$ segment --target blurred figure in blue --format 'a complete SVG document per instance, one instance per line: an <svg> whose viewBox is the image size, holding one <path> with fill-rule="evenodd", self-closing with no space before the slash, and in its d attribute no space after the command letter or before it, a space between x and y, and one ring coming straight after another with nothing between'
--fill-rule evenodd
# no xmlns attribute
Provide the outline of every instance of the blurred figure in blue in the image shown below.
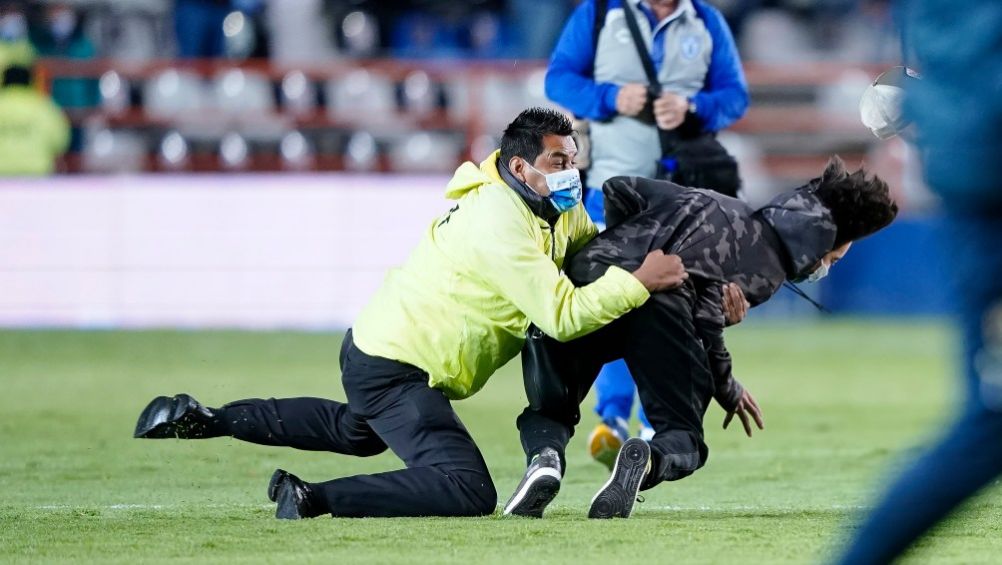
<svg viewBox="0 0 1002 565"><path fill-rule="evenodd" d="M179 58L205 58L220 57L225 54L225 36L223 30L223 21L232 9L230 0L175 0L175 30L177 41Z"/></svg>
<svg viewBox="0 0 1002 565"><path fill-rule="evenodd" d="M497 58L511 55L508 48L509 42L500 17L501 9L497 0L476 0L465 2L456 2L449 0L412 0L392 16L391 52L395 57L414 58Z"/></svg>
<svg viewBox="0 0 1002 565"><path fill-rule="evenodd" d="M176 0L175 9L175 29L179 58L221 57L225 51L225 38L222 27L223 21L229 12L229 0Z"/></svg>
<svg viewBox="0 0 1002 565"><path fill-rule="evenodd" d="M511 23L514 43L516 47L516 56L523 58L543 59L549 56L560 34L561 28L557 22L564 22L570 14L576 2L569 0L550 0L543 2L536 0L508 0L506 7L507 18Z"/></svg>
<svg viewBox="0 0 1002 565"><path fill-rule="evenodd" d="M30 68L16 65L6 68L0 75L0 176L41 176L51 174L55 169L56 160L67 148L69 137L69 125L64 115L51 99L32 86L32 73Z"/></svg>
<svg viewBox="0 0 1002 565"><path fill-rule="evenodd" d="M546 95L579 118L589 120L590 148L585 204L590 216L600 228L604 226L603 194L598 188L608 179L618 175L655 177L662 154L661 134L676 140L692 140L716 143L712 136L741 117L749 104L747 87L733 37L720 11L702 0L585 0L572 13L554 50L546 76ZM637 390L624 362L617 361L603 368L595 384L598 400L596 410L602 421L588 439L591 456L611 468L622 442L630 435L627 428ZM649 82L626 20L627 10L632 14L644 39L659 84L655 90ZM653 437L653 430L641 409L641 437ZM706 183L698 185L705 188L721 189Z"/></svg>
<svg viewBox="0 0 1002 565"><path fill-rule="evenodd" d="M39 56L73 59L94 59L97 54L96 48L84 32L80 14L69 4L60 2L49 4L45 7L40 25L32 27L31 40ZM63 108L88 108L98 105L99 95L97 80L82 78L54 78L51 87L52 98Z"/></svg>
<svg viewBox="0 0 1002 565"><path fill-rule="evenodd" d="M56 2L45 5L40 25L32 26L31 40L39 56L82 60L95 58L97 54L96 48L84 32L84 27L79 13L71 5L61 2ZM63 109L82 109L93 108L99 104L99 92L98 81L93 78L71 77L54 77L51 83L51 94L55 103ZM82 144L81 128L73 127L70 151L79 151Z"/></svg>
<svg viewBox="0 0 1002 565"><path fill-rule="evenodd" d="M261 29L261 14L264 7L264 0L176 0L174 19L179 58L215 58L227 56L235 58L258 57L268 57L267 42ZM227 16L237 11L242 16L228 33L224 27Z"/></svg>
<svg viewBox="0 0 1002 565"><path fill-rule="evenodd" d="M907 48L912 53L923 80L912 83L905 99L905 111L917 125L917 144L922 151L924 170L929 185L943 198L951 233L942 239L949 244L963 341L963 404L960 414L945 435L895 481L862 526L839 561L846 564L890 563L928 530L976 492L1002 474L1002 334L1002 194L1002 55L1002 3L997 0L971 0L961 8L947 0L913 0L897 5Z"/></svg>

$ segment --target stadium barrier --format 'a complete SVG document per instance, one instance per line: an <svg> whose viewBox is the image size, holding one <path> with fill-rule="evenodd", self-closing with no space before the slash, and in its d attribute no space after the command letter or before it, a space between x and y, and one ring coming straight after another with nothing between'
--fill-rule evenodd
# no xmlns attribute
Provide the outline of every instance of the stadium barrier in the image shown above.
<svg viewBox="0 0 1002 565"><path fill-rule="evenodd" d="M443 195L446 175L307 174L94 176L87 175L38 180L0 180L0 290L0 326L107 328L130 327L213 327L325 329L347 327L381 282L387 270L402 263L431 222L450 207ZM940 314L947 309L938 242L935 216L904 216L885 231L860 242L821 285L803 285L839 314ZM753 318L817 316L810 305L783 289L778 296L754 313Z"/></svg>
<svg viewBox="0 0 1002 565"><path fill-rule="evenodd" d="M446 178L438 176L389 176L338 174L284 175L226 175L76 176L34 181L0 181L0 258L0 327L224 327L257 328L288 327L310 329L347 327L390 268L401 263L436 216L448 209L443 193Z"/></svg>

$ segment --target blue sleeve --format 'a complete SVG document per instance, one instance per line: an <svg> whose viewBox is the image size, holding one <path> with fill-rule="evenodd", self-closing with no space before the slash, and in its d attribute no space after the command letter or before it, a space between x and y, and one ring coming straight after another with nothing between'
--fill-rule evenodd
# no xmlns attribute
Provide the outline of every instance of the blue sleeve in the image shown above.
<svg viewBox="0 0 1002 565"><path fill-rule="evenodd" d="M595 51L593 37L595 6L594 0L586 0L575 9L565 26L551 57L545 79L545 90L547 97L570 111L579 118L600 120L609 118L615 115L615 102L620 86L610 83L596 83L593 77Z"/></svg>
<svg viewBox="0 0 1002 565"><path fill-rule="evenodd" d="M697 109L697 114L704 124L704 129L708 131L718 131L727 127L743 116L749 105L749 94L741 63L733 37L725 21L718 10L701 2L694 1L693 3L712 38L713 46L710 65L703 89L694 96Z"/></svg>

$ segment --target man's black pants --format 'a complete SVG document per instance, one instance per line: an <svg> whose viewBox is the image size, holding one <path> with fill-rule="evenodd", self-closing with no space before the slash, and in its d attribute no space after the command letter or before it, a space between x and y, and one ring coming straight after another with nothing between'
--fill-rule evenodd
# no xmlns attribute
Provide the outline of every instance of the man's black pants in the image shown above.
<svg viewBox="0 0 1002 565"><path fill-rule="evenodd" d="M690 475L705 463L708 453L703 437L702 420L714 390L706 353L693 325L693 300L690 289L655 294L647 303L594 333L566 343L544 337L541 344L552 363L553 373L541 371L523 356L523 370L529 404L517 420L523 447L529 459L545 447L554 448L562 456L580 416L579 407L604 363L623 358L636 382L640 400L655 432L651 445L653 469L641 488L651 488L663 480L677 480Z"/></svg>
<svg viewBox="0 0 1002 565"><path fill-rule="evenodd" d="M253 443L370 457L389 448L406 463L406 469L370 475L359 475L310 484L321 499L321 505L335 517L450 516L475 516L491 514L496 508L496 491L481 453L442 392L428 387L428 374L416 367L383 358L370 356L355 347L349 330L342 346L340 360L347 404L320 398L250 399L233 402L219 409L226 434Z"/></svg>

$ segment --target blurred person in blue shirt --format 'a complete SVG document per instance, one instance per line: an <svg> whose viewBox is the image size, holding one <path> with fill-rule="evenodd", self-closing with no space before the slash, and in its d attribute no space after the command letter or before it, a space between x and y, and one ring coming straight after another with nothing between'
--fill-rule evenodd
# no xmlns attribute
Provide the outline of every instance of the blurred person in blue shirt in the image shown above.
<svg viewBox="0 0 1002 565"><path fill-rule="evenodd" d="M71 5L64 3L51 3L45 7L40 25L33 26L31 32L31 40L39 56L75 59L94 59L97 55L96 48L84 32L83 23L80 15ZM63 108L88 108L98 105L99 97L97 80L84 78L57 78L53 79L51 89L53 99Z"/></svg>
<svg viewBox="0 0 1002 565"><path fill-rule="evenodd" d="M96 48L85 33L81 14L70 5L62 2L56 2L45 5L40 24L31 27L31 40L39 56L82 60L95 58L97 54ZM98 81L93 78L71 77L54 77L51 83L51 95L54 102L63 109L82 109L93 108L99 104L99 96ZM73 127L70 151L80 151L82 137L80 128Z"/></svg>
<svg viewBox="0 0 1002 565"><path fill-rule="evenodd" d="M895 480L838 561L847 564L888 563L898 557L916 540L976 492L1002 475L1002 254L1002 189L999 184L1002 172L1002 4L996 0L972 0L961 7L946 0L913 0L896 5L907 48L923 78L906 86L905 112L916 124L916 143L922 152L925 177L930 187L942 197L950 230L942 239L949 246L962 339L962 406L955 421L942 438Z"/></svg>
<svg viewBox="0 0 1002 565"><path fill-rule="evenodd" d="M604 224L603 195L598 188L609 178L619 175L654 177L662 155L658 128L684 136L697 136L726 128L743 115L749 103L748 90L733 37L720 11L701 0L585 0L575 9L566 24L550 60L545 83L547 97L589 122L590 148L585 204L590 215L601 228ZM632 411L636 388L623 361L606 365L595 384L598 400L596 411L603 421L588 438L591 456L610 467L628 434L627 423ZM648 80L626 21L624 9L632 10L650 53L662 92L656 100L650 98ZM640 409L641 436L652 435L651 426Z"/></svg>
<svg viewBox="0 0 1002 565"><path fill-rule="evenodd" d="M500 2L496 0L476 0L458 3L446 0L412 0L403 6L398 6L395 12L387 11L392 31L390 35L391 52L395 57L414 58L498 58L512 55L507 31L502 22Z"/></svg>
<svg viewBox="0 0 1002 565"><path fill-rule="evenodd" d="M549 56L561 32L560 22L565 21L577 2L570 0L550 0L542 3L537 0L508 0L506 4L506 16L511 25L516 55L521 58L542 59Z"/></svg>
<svg viewBox="0 0 1002 565"><path fill-rule="evenodd" d="M232 9L230 0L176 0L174 19L179 58L201 58L222 57L225 52L225 36L223 30L223 21Z"/></svg>

